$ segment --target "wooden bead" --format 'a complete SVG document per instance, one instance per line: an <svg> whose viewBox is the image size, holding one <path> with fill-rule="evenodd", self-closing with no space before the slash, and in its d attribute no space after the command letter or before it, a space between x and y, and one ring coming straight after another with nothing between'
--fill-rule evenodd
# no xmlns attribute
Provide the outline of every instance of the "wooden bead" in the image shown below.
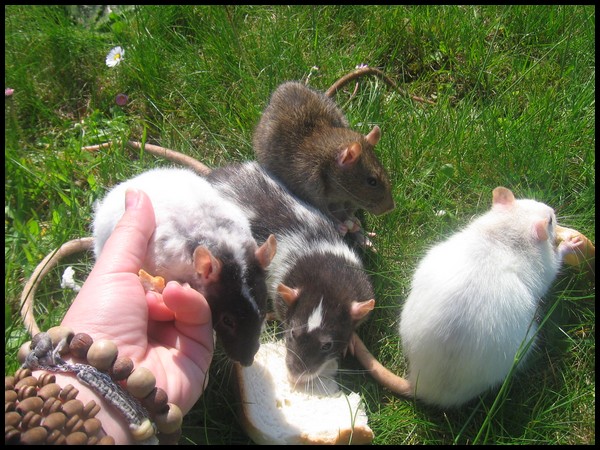
<svg viewBox="0 0 600 450"><path fill-rule="evenodd" d="M85 406L83 412L83 417L86 418L92 418L96 416L100 410L101 409L99 405L93 400L90 400Z"/></svg>
<svg viewBox="0 0 600 450"><path fill-rule="evenodd" d="M19 389L18 395L18 399L21 400L31 397L36 396L38 390L36 386L24 386Z"/></svg>
<svg viewBox="0 0 600 450"><path fill-rule="evenodd" d="M128 378L132 372L134 368L134 364L130 357L118 357L115 361L110 371L111 376L115 381L119 381L124 380Z"/></svg>
<svg viewBox="0 0 600 450"><path fill-rule="evenodd" d="M101 438L100 439L97 444L98 445L115 445L115 441L113 437L111 436L106 435Z"/></svg>
<svg viewBox="0 0 600 450"><path fill-rule="evenodd" d="M32 373L30 369L26 368L19 368L15 373L15 382L17 382L24 378L31 376L32 376Z"/></svg>
<svg viewBox="0 0 600 450"><path fill-rule="evenodd" d="M136 398L142 399L148 395L154 388L156 384L156 380L151 371L144 367L137 367L127 379L127 390Z"/></svg>
<svg viewBox="0 0 600 450"><path fill-rule="evenodd" d="M47 429L50 432L56 429L61 429L65 426L67 419L63 412L53 412L45 417L42 422L41 425Z"/></svg>
<svg viewBox="0 0 600 450"><path fill-rule="evenodd" d="M72 433L75 432L81 431L83 428L84 422L79 415L75 415L67 419L67 421L65 425L65 430Z"/></svg>
<svg viewBox="0 0 600 450"><path fill-rule="evenodd" d="M10 411L12 412L5 413L5 426L11 426L16 427L18 423L19 424L21 420L21 416L18 412L14 411Z"/></svg>
<svg viewBox="0 0 600 450"><path fill-rule="evenodd" d="M66 436L66 444L69 445L85 445L87 442L87 435L83 432L79 431L76 431Z"/></svg>
<svg viewBox="0 0 600 450"><path fill-rule="evenodd" d="M166 393L163 389L157 387L152 390L150 394L143 399L142 402L143 406L152 414L158 414L167 412L168 408L168 397Z"/></svg>
<svg viewBox="0 0 600 450"><path fill-rule="evenodd" d="M15 377L11 375L12 376L5 376L5 390L14 390L14 387L16 383Z"/></svg>
<svg viewBox="0 0 600 450"><path fill-rule="evenodd" d="M67 354L69 351L69 344L75 333L70 327L62 326L57 326L50 328L47 332L51 339L54 349L63 339L66 341L64 346L60 350L61 355Z"/></svg>
<svg viewBox="0 0 600 450"><path fill-rule="evenodd" d="M60 392L61 392L61 388L58 384L54 383L50 383L43 386L38 390L38 397L42 398L44 401L52 397L57 398Z"/></svg>
<svg viewBox="0 0 600 450"><path fill-rule="evenodd" d="M66 442L66 437L60 430L56 429L51 431L50 431L48 436L46 440L46 443L52 445L64 445Z"/></svg>
<svg viewBox="0 0 600 450"><path fill-rule="evenodd" d="M138 441L143 441L151 438L156 433L153 426L149 419L145 419L138 427L132 424L129 426L133 436L134 440Z"/></svg>
<svg viewBox="0 0 600 450"><path fill-rule="evenodd" d="M5 390L5 403L16 402L18 398L18 393L14 390Z"/></svg>
<svg viewBox="0 0 600 450"><path fill-rule="evenodd" d="M17 404L16 408L17 412L18 412L24 415L29 411L33 411L39 414L42 410L42 407L44 402L41 398L37 397L32 397L24 399Z"/></svg>
<svg viewBox="0 0 600 450"><path fill-rule="evenodd" d="M14 401L10 402L5 402L5 413L13 411L15 411L17 403Z"/></svg>
<svg viewBox="0 0 600 450"><path fill-rule="evenodd" d="M41 415L33 411L28 411L23 417L21 421L21 429L28 429L40 426L42 419Z"/></svg>
<svg viewBox="0 0 600 450"><path fill-rule="evenodd" d="M79 393L78 389L76 389L73 385L69 384L67 386L63 387L58 397L61 400L65 402L69 400L75 399Z"/></svg>
<svg viewBox="0 0 600 450"><path fill-rule="evenodd" d="M20 442L21 432L13 426L5 426L5 444L14 445L18 444Z"/></svg>
<svg viewBox="0 0 600 450"><path fill-rule="evenodd" d="M90 347L93 343L91 336L86 333L78 333L73 336L70 343L69 347L71 354L76 357L84 360L87 356L88 351Z"/></svg>
<svg viewBox="0 0 600 450"><path fill-rule="evenodd" d="M62 402L57 398L53 397L49 397L44 403L42 409L42 413L46 415L51 414L51 413L61 411L62 406Z"/></svg>
<svg viewBox="0 0 600 450"><path fill-rule="evenodd" d="M18 392L22 387L27 386L37 386L38 381L36 377L30 375L26 377L24 377L17 382L15 386L15 390Z"/></svg>
<svg viewBox="0 0 600 450"><path fill-rule="evenodd" d="M106 371L111 368L117 357L118 351L116 344L114 342L107 340L98 340L93 343L88 350L87 357L88 363L93 366L102 371Z"/></svg>
<svg viewBox="0 0 600 450"><path fill-rule="evenodd" d="M21 365L22 364L23 364L31 351L31 341L28 341L23 344L20 347L17 353L17 359Z"/></svg>
<svg viewBox="0 0 600 450"><path fill-rule="evenodd" d="M160 432L169 434L174 432L181 427L183 420L183 414L180 408L176 405L172 403L169 403L169 409L167 413L157 414L154 418L157 427Z"/></svg>
<svg viewBox="0 0 600 450"><path fill-rule="evenodd" d="M51 373L44 373L38 377L38 386L41 387L45 386L49 384L55 383L56 379L55 375Z"/></svg>
<svg viewBox="0 0 600 450"><path fill-rule="evenodd" d="M83 426L85 433L89 436L93 436L97 434L100 430L102 427L101 421L96 418L91 418L84 421Z"/></svg>
<svg viewBox="0 0 600 450"><path fill-rule="evenodd" d="M62 405L62 412L69 418L75 415L80 416L82 415L84 406L81 400L73 399L66 402Z"/></svg>
<svg viewBox="0 0 600 450"><path fill-rule="evenodd" d="M20 443L27 445L39 445L45 442L48 435L47 430L43 427L39 426L27 430L21 433Z"/></svg>

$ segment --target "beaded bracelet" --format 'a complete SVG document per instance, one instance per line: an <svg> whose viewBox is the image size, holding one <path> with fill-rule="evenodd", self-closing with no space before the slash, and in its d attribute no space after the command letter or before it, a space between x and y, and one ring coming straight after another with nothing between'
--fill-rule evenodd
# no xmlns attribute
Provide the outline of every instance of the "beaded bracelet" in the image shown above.
<svg viewBox="0 0 600 450"><path fill-rule="evenodd" d="M78 392L71 384L62 389L55 383L56 377L48 372L36 380L31 371L38 369L53 372L74 373L78 380L89 387L118 410L127 421L133 437L139 443L176 444L180 438L183 415L179 407L169 402L166 392L156 386L156 379L148 369L139 366L135 371L133 361L127 357L118 357L118 351L114 342L106 340L95 341L85 333L75 334L70 328L60 326L35 335L32 340L21 347L18 357L22 364L13 377L5 377L5 443L98 443L109 444L115 442L111 436L101 436L101 422L94 417L101 408L92 400L86 405L76 399ZM85 360L90 364L69 364L61 357L70 353L77 358Z"/></svg>

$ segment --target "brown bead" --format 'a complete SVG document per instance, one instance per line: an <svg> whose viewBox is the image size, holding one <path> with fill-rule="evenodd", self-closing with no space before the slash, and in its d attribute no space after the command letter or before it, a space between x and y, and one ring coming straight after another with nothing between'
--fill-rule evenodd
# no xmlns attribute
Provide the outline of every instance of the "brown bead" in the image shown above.
<svg viewBox="0 0 600 450"><path fill-rule="evenodd" d="M87 436L84 432L76 431L66 436L66 444L69 445L85 445L87 442Z"/></svg>
<svg viewBox="0 0 600 450"><path fill-rule="evenodd" d="M19 424L21 420L21 416L18 412L14 411L10 411L12 412L5 413L5 426L11 426L16 427L18 423Z"/></svg>
<svg viewBox="0 0 600 450"><path fill-rule="evenodd" d="M15 411L17 403L14 401L10 402L5 402L5 413L13 411Z"/></svg>
<svg viewBox="0 0 600 450"><path fill-rule="evenodd" d="M118 355L118 348L114 342L107 340L98 340L93 343L88 350L87 357L88 363L93 366L102 371L106 371L111 368Z"/></svg>
<svg viewBox="0 0 600 450"><path fill-rule="evenodd" d="M43 426L50 431L57 429L61 429L65 426L67 419L63 412L54 412L44 417L44 418L41 424Z"/></svg>
<svg viewBox="0 0 600 450"><path fill-rule="evenodd" d="M41 387L51 384L56 382L56 377L54 374L50 373L44 373L38 377L38 386Z"/></svg>
<svg viewBox="0 0 600 450"><path fill-rule="evenodd" d="M5 403L14 402L16 402L18 398L18 395L16 391L14 390L5 390Z"/></svg>
<svg viewBox="0 0 600 450"><path fill-rule="evenodd" d="M101 438L100 439L97 444L98 445L115 445L115 441L113 437L111 436L106 435Z"/></svg>
<svg viewBox="0 0 600 450"><path fill-rule="evenodd" d="M36 386L24 386L19 389L18 395L18 399L21 400L31 397L36 396L38 390Z"/></svg>
<svg viewBox="0 0 600 450"><path fill-rule="evenodd" d="M15 390L18 392L22 387L27 386L37 386L38 381L36 377L29 375L29 376L21 378L17 383L15 386Z"/></svg>
<svg viewBox="0 0 600 450"><path fill-rule="evenodd" d="M31 376L32 376L32 373L30 369L26 368L19 368L15 373L15 381L17 382L24 378Z"/></svg>
<svg viewBox="0 0 600 450"><path fill-rule="evenodd" d="M137 367L127 379L127 391L131 393L135 397L141 399L147 396L154 388L156 384L156 379L150 370L144 367Z"/></svg>
<svg viewBox="0 0 600 450"><path fill-rule="evenodd" d="M85 445L97 445L99 438L96 436L88 436L88 437L87 441Z"/></svg>
<svg viewBox="0 0 600 450"><path fill-rule="evenodd" d="M63 388L60 393L58 398L63 401L67 401L76 398L79 393L79 392L73 385L69 384L67 386L63 387Z"/></svg>
<svg viewBox="0 0 600 450"><path fill-rule="evenodd" d="M99 405L93 400L90 400L85 406L83 412L83 417L86 418L92 418L96 416L100 410L101 409Z"/></svg>
<svg viewBox="0 0 600 450"><path fill-rule="evenodd" d="M38 390L38 397L43 398L41 399L46 400L51 397L57 398L61 391L61 387L57 384L55 383L51 383L43 386Z"/></svg>
<svg viewBox="0 0 600 450"><path fill-rule="evenodd" d="M93 340L89 334L85 333L76 333L73 337L69 345L70 351L72 355L78 358L83 359L87 357L88 350L93 343Z"/></svg>
<svg viewBox="0 0 600 450"><path fill-rule="evenodd" d="M45 416L54 412L60 412L62 407L62 402L58 399L54 397L49 397L44 403L42 408L42 412Z"/></svg>
<svg viewBox="0 0 600 450"><path fill-rule="evenodd" d="M12 375L10 376L5 376L5 390L14 390L14 388L16 381L14 376Z"/></svg>
<svg viewBox="0 0 600 450"><path fill-rule="evenodd" d="M52 431L50 431L46 441L47 444L56 445L64 445L66 442L66 437L60 430L56 429Z"/></svg>
<svg viewBox="0 0 600 450"><path fill-rule="evenodd" d="M139 442L144 441L151 438L155 435L155 431L153 426L149 419L145 418L139 426L130 425L130 430L133 437L135 441Z"/></svg>
<svg viewBox="0 0 600 450"><path fill-rule="evenodd" d="M41 415L33 411L28 411L23 417L21 423L21 429L28 429L40 426L42 419Z"/></svg>
<svg viewBox="0 0 600 450"><path fill-rule="evenodd" d="M72 399L65 402L62 406L62 410L65 415L69 418L75 416L75 415L80 416L82 415L84 406L81 400L76 399Z"/></svg>
<svg viewBox="0 0 600 450"><path fill-rule="evenodd" d="M39 426L27 430L21 433L21 437L20 442L26 445L36 445L43 444L46 440L48 433L44 427Z"/></svg>
<svg viewBox="0 0 600 450"><path fill-rule="evenodd" d="M5 444L14 445L18 444L20 440L21 432L13 426L5 426Z"/></svg>
<svg viewBox="0 0 600 450"><path fill-rule="evenodd" d="M111 376L113 380L118 381L125 380L132 372L134 368L134 364L130 357L118 357L115 361L110 371Z"/></svg>
<svg viewBox="0 0 600 450"><path fill-rule="evenodd" d="M18 412L24 415L29 411L33 411L39 414L42 410L42 407L44 402L41 398L37 397L31 397L25 399L17 404L16 409Z"/></svg>
<svg viewBox="0 0 600 450"><path fill-rule="evenodd" d="M98 432L102 427L102 425L99 419L95 418L91 418L84 421L83 426L85 433L89 436L93 436L97 434Z"/></svg>
<svg viewBox="0 0 600 450"><path fill-rule="evenodd" d="M26 360L27 356L31 353L31 341L28 341L23 344L20 347L17 353L17 359L20 364L23 364Z"/></svg>
<svg viewBox="0 0 600 450"><path fill-rule="evenodd" d="M181 428L183 420L183 414L180 408L176 405L172 403L169 403L169 409L167 413L162 414L158 414L154 417L155 423L157 427L160 432L168 434L176 432L177 429Z"/></svg>
<svg viewBox="0 0 600 450"><path fill-rule="evenodd" d="M151 391L152 392L141 401L143 405L150 413L154 414L158 414L167 412L168 408L168 397L166 393L163 389L157 387Z"/></svg>
<svg viewBox="0 0 600 450"><path fill-rule="evenodd" d="M47 332L51 339L54 349L64 338L66 341L60 351L61 356L69 353L69 344L75 333L70 327L62 326L57 326L50 328Z"/></svg>
<svg viewBox="0 0 600 450"><path fill-rule="evenodd" d="M65 425L65 430L69 431L70 432L74 432L81 431L83 428L84 421L77 415L75 415L67 419L67 421Z"/></svg>

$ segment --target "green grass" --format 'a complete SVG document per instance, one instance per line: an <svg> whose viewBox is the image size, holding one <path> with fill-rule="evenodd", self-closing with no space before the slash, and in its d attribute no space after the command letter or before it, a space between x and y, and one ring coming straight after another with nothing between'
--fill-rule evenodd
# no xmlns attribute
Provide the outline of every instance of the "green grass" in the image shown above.
<svg viewBox="0 0 600 450"><path fill-rule="evenodd" d="M335 96L354 128L365 133L378 123L384 132L377 150L392 179L397 209L384 217L365 216L366 228L376 232L377 254L368 253L364 259L375 285L378 307L359 332L373 353L388 367L401 375L405 369L397 333L398 314L408 291L412 273L426 249L490 208L492 188L503 184L520 197L532 197L555 207L560 222L595 240L595 10L593 6L270 6L147 6L118 9L109 14L95 7L13 6L5 6L5 86L16 90L5 102L5 373L16 370L15 351L28 338L18 314L18 301L24 281L46 254L67 240L89 235L92 205L112 184L167 161L118 145L100 152L86 152L80 147L110 140L143 139L191 155L211 166L252 158L251 134L272 91L284 80L310 78L309 85L323 90L360 63L380 68L410 94L436 101L435 106L413 101L374 78L361 79L356 96L351 84ZM377 385L350 357L344 363L339 382L363 395L377 444L595 444L595 283L574 269L564 268L544 301L541 347L525 371L511 378L497 396L494 392L458 410L442 411L399 398ZM183 443L216 444L251 443L234 420L236 401L230 388L231 370L217 352L206 392L185 420ZM43 329L59 322L74 294L60 289L60 275L67 264L74 265L80 281L87 275L92 259L82 255L50 273L38 293L38 313ZM113 69L104 64L105 55L116 44L125 48L125 60ZM115 106L114 97L122 91L130 97L126 107Z"/></svg>

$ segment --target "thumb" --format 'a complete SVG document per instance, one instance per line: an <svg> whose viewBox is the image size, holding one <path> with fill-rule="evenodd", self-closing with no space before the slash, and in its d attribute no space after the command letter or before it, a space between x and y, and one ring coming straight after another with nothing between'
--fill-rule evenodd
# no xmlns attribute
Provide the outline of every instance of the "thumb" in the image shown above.
<svg viewBox="0 0 600 450"><path fill-rule="evenodd" d="M135 189L127 189L125 196L125 212L106 242L94 269L97 274L128 272L137 274L145 258L149 241L155 229L155 220L154 211L149 197L142 191Z"/></svg>

